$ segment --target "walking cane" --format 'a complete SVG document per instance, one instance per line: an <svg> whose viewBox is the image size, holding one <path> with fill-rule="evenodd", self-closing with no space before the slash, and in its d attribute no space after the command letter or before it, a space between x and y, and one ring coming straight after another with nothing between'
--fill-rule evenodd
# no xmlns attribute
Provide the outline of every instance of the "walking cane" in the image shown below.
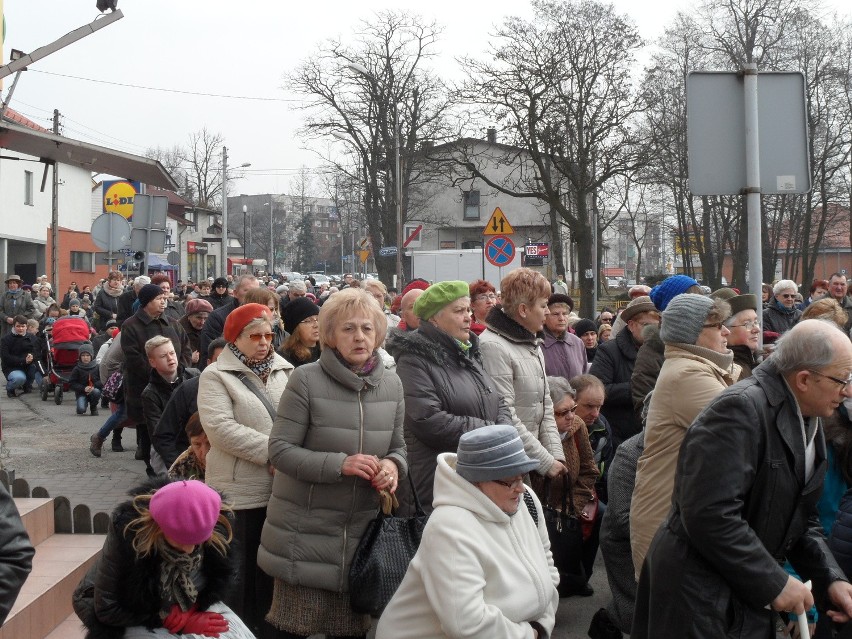
<svg viewBox="0 0 852 639"><path fill-rule="evenodd" d="M807 610L801 614L798 614L797 617L798 625L801 639L810 639L810 635L807 617ZM812 589L812 582L809 580L803 584L810 590Z"/></svg>

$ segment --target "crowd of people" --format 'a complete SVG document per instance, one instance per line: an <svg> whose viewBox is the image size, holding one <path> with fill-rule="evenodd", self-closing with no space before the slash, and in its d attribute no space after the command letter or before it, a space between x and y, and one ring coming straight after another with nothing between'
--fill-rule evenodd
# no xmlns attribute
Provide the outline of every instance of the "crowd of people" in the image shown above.
<svg viewBox="0 0 852 639"><path fill-rule="evenodd" d="M74 606L92 636L144 636L146 630L228 637L365 637L375 620L350 605L348 574L356 550L383 497L394 495L400 516L413 515L418 501L429 516L421 544L401 585L378 621L377 637L549 637L561 599L594 595L590 580L599 550L606 567L611 601L590 620L589 637L766 637L808 611L815 637L832 637L832 626L852 617L852 436L852 302L842 273L814 282L805 298L793 281L781 279L754 296L726 287L707 294L692 277L681 275L629 290L627 303L581 319L563 277L551 282L534 269L518 268L498 283L412 280L398 295L379 281L347 278L339 288L251 275L175 285L166 273L126 282L113 272L94 289L71 287L58 305L45 278L28 287L11 275L0 311L2 362L9 398L50 382L45 341L66 316L84 322L90 331L68 380L78 415L110 411L87 445L92 455L123 452L122 430L136 432L135 454L150 476L115 513L102 557L75 591ZM583 526L579 577L560 574L545 519L567 501Z"/></svg>

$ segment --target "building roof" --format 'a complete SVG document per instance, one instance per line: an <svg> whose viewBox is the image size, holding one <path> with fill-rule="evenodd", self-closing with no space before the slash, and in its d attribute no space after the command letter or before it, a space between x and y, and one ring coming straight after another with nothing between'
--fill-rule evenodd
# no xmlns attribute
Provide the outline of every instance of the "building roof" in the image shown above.
<svg viewBox="0 0 852 639"><path fill-rule="evenodd" d="M4 119L20 124L37 131L46 132L50 132L48 128L43 127L9 107L8 106L4 114Z"/></svg>
<svg viewBox="0 0 852 639"><path fill-rule="evenodd" d="M148 185L177 189L178 185L161 163L155 160L69 138L4 118L0 125L0 147L35 157L40 158L42 162L69 165L98 173L103 173L141 182Z"/></svg>

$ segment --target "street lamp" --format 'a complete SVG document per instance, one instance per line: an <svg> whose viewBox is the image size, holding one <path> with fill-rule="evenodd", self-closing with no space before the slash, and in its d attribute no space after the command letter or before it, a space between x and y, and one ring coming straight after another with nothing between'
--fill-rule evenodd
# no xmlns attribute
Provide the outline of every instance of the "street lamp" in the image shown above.
<svg viewBox="0 0 852 639"><path fill-rule="evenodd" d="M394 195L396 207L396 287L398 291L402 289L402 240L401 177L400 173L401 165L401 141L399 117L399 107L397 103L394 107L394 119L393 123L394 129L395 163L394 188ZM352 62L345 66L365 77L374 88L378 83L376 78L367 68L360 64Z"/></svg>
<svg viewBox="0 0 852 639"><path fill-rule="evenodd" d="M222 189L223 193L222 214L222 260L226 275L228 272L228 219L227 196L227 183L228 179L227 172L227 163L228 159L227 148L223 146L222 153ZM239 168L250 167L252 163L242 163Z"/></svg>
<svg viewBox="0 0 852 639"><path fill-rule="evenodd" d="M267 273L271 275L274 271L273 265L274 261L273 232L273 214L274 206L272 202L268 202L263 204L264 207L269 206L269 220L270 224L269 241L269 260L267 266Z"/></svg>

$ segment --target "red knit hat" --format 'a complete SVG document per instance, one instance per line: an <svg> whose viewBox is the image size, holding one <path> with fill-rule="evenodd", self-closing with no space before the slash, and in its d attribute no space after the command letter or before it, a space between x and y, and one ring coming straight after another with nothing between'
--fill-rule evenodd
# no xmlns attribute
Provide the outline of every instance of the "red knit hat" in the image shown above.
<svg viewBox="0 0 852 639"><path fill-rule="evenodd" d="M254 319L263 318L271 322L272 318L271 312L267 306L256 303L250 303L241 305L229 313L225 322L223 332L223 336L228 342L232 343L237 339L244 328Z"/></svg>
<svg viewBox="0 0 852 639"><path fill-rule="evenodd" d="M430 286L429 282L420 278L416 278L405 286L400 294L396 296L390 307L391 312L398 315L401 308L402 297L403 298L405 294L414 289L425 290Z"/></svg>

